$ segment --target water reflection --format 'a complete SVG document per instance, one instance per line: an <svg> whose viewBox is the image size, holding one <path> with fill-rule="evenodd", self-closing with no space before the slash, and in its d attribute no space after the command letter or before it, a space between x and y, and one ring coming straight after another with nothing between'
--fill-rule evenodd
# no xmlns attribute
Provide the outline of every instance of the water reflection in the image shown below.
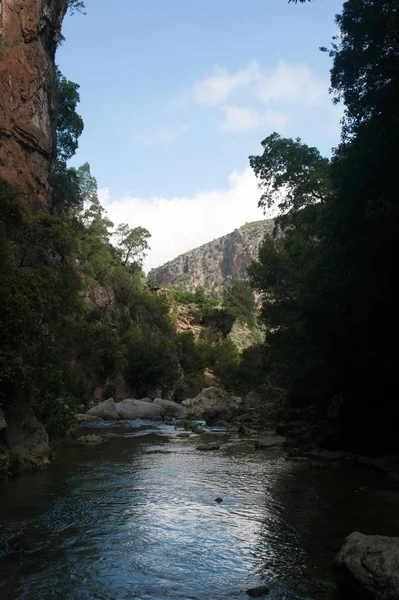
<svg viewBox="0 0 399 600"><path fill-rule="evenodd" d="M66 445L49 471L19 478L8 483L0 496L1 522L8 541L2 544L3 556L0 561L0 598L47 600L51 598L80 599L167 599L217 600L245 598L245 589L265 581L271 585L270 599L303 598L323 599L330 581L332 557L347 533L357 528L367 532L398 534L399 528L394 510L383 515L388 506L381 497L354 492L370 479L370 473L340 468L311 472L306 464L295 463L272 451L254 452L251 440L229 438L218 453L202 453L196 450L198 439L178 439L173 429L163 425L155 432L142 423L140 428L107 431L108 443L97 447ZM219 504L214 501L219 496L224 500Z"/></svg>

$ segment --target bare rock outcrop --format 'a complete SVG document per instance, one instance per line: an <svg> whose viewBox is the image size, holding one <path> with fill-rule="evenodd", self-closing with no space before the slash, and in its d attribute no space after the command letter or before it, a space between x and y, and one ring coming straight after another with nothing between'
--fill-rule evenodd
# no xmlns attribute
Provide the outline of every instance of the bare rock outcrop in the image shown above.
<svg viewBox="0 0 399 600"><path fill-rule="evenodd" d="M55 155L56 107L56 78L54 60L57 43L60 37L61 24L67 8L67 0L0 0L0 176L10 183L31 194L36 200L36 206L29 199L29 211L32 212L48 201L49 192L48 177Z"/></svg>
<svg viewBox="0 0 399 600"><path fill-rule="evenodd" d="M357 532L353 532L347 538L336 558L335 563L336 576L342 598L356 598L360 600L397 600L399 596L399 538L375 535L367 535Z"/></svg>
<svg viewBox="0 0 399 600"><path fill-rule="evenodd" d="M219 238L190 251L149 272L148 278L161 286L170 285L181 285L186 291L193 291L200 286L216 290L220 289L222 283L229 277L240 279L247 277L247 268L252 260L258 256L258 249L266 233L271 233L273 226L273 220L265 220L246 224L227 235Z"/></svg>

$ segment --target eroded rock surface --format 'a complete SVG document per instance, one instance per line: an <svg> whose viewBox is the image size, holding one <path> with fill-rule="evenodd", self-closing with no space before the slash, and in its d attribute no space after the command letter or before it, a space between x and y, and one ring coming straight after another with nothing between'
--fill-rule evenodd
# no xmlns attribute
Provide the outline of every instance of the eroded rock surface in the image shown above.
<svg viewBox="0 0 399 600"><path fill-rule="evenodd" d="M54 60L56 47L62 22L67 6L67 0L0 0L0 175L11 184L19 187L26 192L31 192L37 204L35 207L30 199L29 210L33 211L47 202L49 193L48 178L55 154L56 98L56 80Z"/></svg>
<svg viewBox="0 0 399 600"><path fill-rule="evenodd" d="M198 418L202 418L208 420L222 420L229 421L239 408L241 403L241 398L227 395L227 393L220 389L215 387L204 388L194 399L184 400L182 404L188 411L192 415Z"/></svg>

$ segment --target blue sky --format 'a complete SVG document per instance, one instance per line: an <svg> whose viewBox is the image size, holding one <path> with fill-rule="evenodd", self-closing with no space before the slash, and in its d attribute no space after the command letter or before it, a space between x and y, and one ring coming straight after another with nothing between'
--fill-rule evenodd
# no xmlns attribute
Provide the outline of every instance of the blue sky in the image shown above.
<svg viewBox="0 0 399 600"><path fill-rule="evenodd" d="M341 10L342 2L337 0L316 0L308 5L293 5L284 0L156 0L115 0L112 4L104 0L86 0L86 17L78 14L66 18L63 32L67 40L58 51L57 61L63 73L81 86L80 112L84 118L85 128L73 165L89 162L101 190L100 196L115 223L126 222L147 227L153 235L146 268L160 264L189 249L226 233L250 220L262 218L257 202L259 194L254 178L248 167L248 156L261 152L260 141L274 131L292 137L300 136L306 143L317 146L326 155L338 141L341 107L334 107L328 94L330 58L318 50L319 46L327 46L336 30L333 16Z"/></svg>

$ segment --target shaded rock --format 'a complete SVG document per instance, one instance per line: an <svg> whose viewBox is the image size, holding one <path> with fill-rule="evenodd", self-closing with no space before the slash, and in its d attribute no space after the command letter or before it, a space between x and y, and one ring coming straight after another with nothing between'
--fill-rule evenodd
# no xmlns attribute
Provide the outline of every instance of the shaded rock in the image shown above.
<svg viewBox="0 0 399 600"><path fill-rule="evenodd" d="M375 535L368 536L358 532L353 532L346 538L345 542L337 556L334 564L338 586L345 598L355 598L361 600L397 600L399 596L399 537L391 537Z"/></svg>
<svg viewBox="0 0 399 600"><path fill-rule="evenodd" d="M277 410L281 410L287 402L287 394L286 390L266 384L263 384L247 394L242 401L241 410L243 412L255 412L269 417L273 415Z"/></svg>
<svg viewBox="0 0 399 600"><path fill-rule="evenodd" d="M219 503L223 502L223 499L221 497L217 497L216 499L215 497L215 502Z"/></svg>
<svg viewBox="0 0 399 600"><path fill-rule="evenodd" d="M179 404L170 400L163 399L159 398L155 398L153 403L163 408L165 416L174 417L182 417L187 413L187 409Z"/></svg>
<svg viewBox="0 0 399 600"><path fill-rule="evenodd" d="M267 595L268 594L270 590L268 586L264 585L256 587L252 588L251 588L246 591L247 595L251 596L252 597L259 597L263 595Z"/></svg>
<svg viewBox="0 0 399 600"><path fill-rule="evenodd" d="M151 398L147 397L140 399L141 402L146 402L151 403L154 401Z"/></svg>
<svg viewBox="0 0 399 600"><path fill-rule="evenodd" d="M162 417L164 414L164 410L161 406L145 400L126 399L119 402L115 405L118 416L121 419L133 419L140 418L153 419Z"/></svg>
<svg viewBox="0 0 399 600"><path fill-rule="evenodd" d="M10 455L17 459L18 467L22 469L36 468L49 463L50 449L48 435L44 426L36 417L31 406L23 397L15 398L13 402L6 406L5 415L8 426L4 431L3 438Z"/></svg>
<svg viewBox="0 0 399 600"><path fill-rule="evenodd" d="M198 450L201 451L209 451L218 450L220 449L220 445L217 443L210 443L208 444L201 444L195 448Z"/></svg>
<svg viewBox="0 0 399 600"><path fill-rule="evenodd" d="M76 417L79 424L82 423L98 422L102 422L104 420L103 419L95 415L89 414L85 413L87 414L76 414Z"/></svg>
<svg viewBox="0 0 399 600"><path fill-rule="evenodd" d="M91 444L96 444L101 443L105 441L105 438L99 435L96 435L92 434L94 435L79 436L81 437L77 438L79 442Z"/></svg>
<svg viewBox="0 0 399 600"><path fill-rule="evenodd" d="M3 410L0 407L0 431L6 428L7 428L7 423L4 414Z"/></svg>
<svg viewBox="0 0 399 600"><path fill-rule="evenodd" d="M183 438L188 438L190 437L190 433L183 432L178 434L177 433L176 437Z"/></svg>
<svg viewBox="0 0 399 600"><path fill-rule="evenodd" d="M204 419L207 421L213 421L220 420L229 421L239 408L241 403L241 398L230 396L224 391L215 387L210 387L203 390L193 399L187 400L182 403L188 410L188 412L198 418Z"/></svg>
<svg viewBox="0 0 399 600"><path fill-rule="evenodd" d="M86 414L96 416L104 420L117 420L120 418L114 400L110 398L105 401L100 403L88 410Z"/></svg>
<svg viewBox="0 0 399 600"><path fill-rule="evenodd" d="M266 438L261 438L255 441L255 448L269 448L279 446L283 446L286 440L287 439L283 436L279 436L275 435L276 436L264 437Z"/></svg>

